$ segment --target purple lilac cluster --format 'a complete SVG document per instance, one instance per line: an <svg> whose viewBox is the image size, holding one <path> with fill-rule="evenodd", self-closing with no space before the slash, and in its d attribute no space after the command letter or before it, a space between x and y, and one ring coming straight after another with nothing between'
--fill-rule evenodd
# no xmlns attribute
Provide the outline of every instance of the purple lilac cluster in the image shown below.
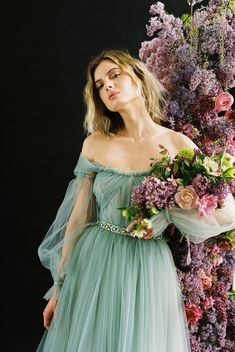
<svg viewBox="0 0 235 352"><path fill-rule="evenodd" d="M235 180L231 180L229 183L230 191L233 195L235 198Z"/></svg>
<svg viewBox="0 0 235 352"><path fill-rule="evenodd" d="M146 178L145 182L138 186L133 187L131 198L132 203L140 207L144 204L148 210L154 206L160 209L163 208L171 208L175 205L174 196L177 189L177 185L169 181L161 181L157 178L152 175Z"/></svg>
<svg viewBox="0 0 235 352"><path fill-rule="evenodd" d="M233 193L231 191L232 186L231 187L229 183L223 180L215 184L211 183L207 177L203 175L199 174L192 179L192 185L198 196L201 197L208 193L217 196L218 200L218 201L222 206L225 199L229 193ZM233 184L231 181L231 185L234 185Z"/></svg>
<svg viewBox="0 0 235 352"><path fill-rule="evenodd" d="M200 304L201 299L204 300L205 298L205 293L203 290L202 281L197 273L197 272L196 268L195 270L191 270L190 272L186 273L184 280L185 286L187 289L187 296L189 300L189 301L193 302L198 305Z"/></svg>
<svg viewBox="0 0 235 352"><path fill-rule="evenodd" d="M210 182L208 178L207 177L200 174L197 174L192 180L192 185L196 192L199 197L201 197L206 194L210 187Z"/></svg>
<svg viewBox="0 0 235 352"><path fill-rule="evenodd" d="M235 344L234 338L235 318L235 304L232 300L228 299L227 291L231 288L231 281L233 266L235 266L235 259L232 245L226 245L222 235L199 244L190 243L191 254L192 260L189 266L185 266L185 256L187 252L187 242L179 242L179 235L177 231L169 243L177 269L178 277L182 292L185 305L194 304L199 311L203 309L203 316L197 322L189 322L189 326L191 346L192 351L196 352L207 351L224 351L229 352L234 350Z"/></svg>
<svg viewBox="0 0 235 352"><path fill-rule="evenodd" d="M227 317L228 319L227 332L225 346L225 351L230 352L234 351L234 340L235 322L235 301L231 300L229 300L227 306Z"/></svg>
<svg viewBox="0 0 235 352"><path fill-rule="evenodd" d="M139 207L144 205L145 201L145 187L143 183L139 184L141 185L134 185L132 189L131 200L131 202L135 205L139 206Z"/></svg>
<svg viewBox="0 0 235 352"><path fill-rule="evenodd" d="M191 243L190 246L191 251L193 254L190 265L191 270L194 270L199 268L203 268L204 272L211 272L213 265L211 260L207 260L205 263L205 255L209 258L211 259L209 255L210 251L210 249L205 241L204 243L196 244Z"/></svg>
<svg viewBox="0 0 235 352"><path fill-rule="evenodd" d="M214 243L215 239L210 239L205 243L197 245L191 243L191 253L193 260L190 265L191 269L186 275L182 282L184 289L184 299L186 303L190 301L196 304L199 308L203 308L203 317L195 324L189 324L190 335L192 346L192 351L198 352L202 350L215 351L232 351L234 348L234 335L231 335L231 331L234 331L235 321L229 317L235 317L235 306L233 301L229 300L227 292L231 287L232 273L235 259L232 250L226 250L219 247ZM198 283L200 275L197 274L201 271L195 272L198 268L206 273L207 277L212 279L212 284L204 288L204 299L202 293L193 298L192 292L195 285L195 291L198 292L199 283ZM218 256L223 258L221 264L213 264ZM205 306L205 302L213 300L213 305Z"/></svg>
<svg viewBox="0 0 235 352"><path fill-rule="evenodd" d="M228 183L227 183L223 180L216 184L216 187L215 185L211 185L210 189L210 193L216 195L218 199L218 202L222 204L223 206L223 202L224 200L230 192L230 188Z"/></svg>
<svg viewBox="0 0 235 352"><path fill-rule="evenodd" d="M220 136L220 144L221 146L226 145L226 141L229 140L229 139L232 134L234 130L234 126L223 117L219 118L219 116L212 121L210 120L207 125L206 130L207 134L212 141L216 140L218 137L219 134Z"/></svg>
<svg viewBox="0 0 235 352"><path fill-rule="evenodd" d="M170 73L176 70L175 64L176 63L172 54L172 45L175 45L177 47L184 42L183 27L182 21L172 15L166 14L164 7L164 3L158 2L151 6L149 11L152 16L147 26L147 34L150 36L157 35L152 41L147 41L143 42L140 52L140 58L145 61L148 68L157 75L160 80L167 86L170 84Z"/></svg>
<svg viewBox="0 0 235 352"><path fill-rule="evenodd" d="M234 152L234 145L231 140L233 124L215 109L214 99L223 91L235 87L235 16L228 0L210 0L207 6L202 6L194 10L191 22L186 24L179 18L167 13L163 2L158 2L152 5L149 11L151 16L147 28L147 35L153 39L142 42L139 55L149 68L169 91L169 97L163 111L167 119L166 126L185 134L195 141L202 150L210 155L216 150L217 146L231 146ZM193 7L202 1L187 1ZM191 127L190 132L189 123Z"/></svg>

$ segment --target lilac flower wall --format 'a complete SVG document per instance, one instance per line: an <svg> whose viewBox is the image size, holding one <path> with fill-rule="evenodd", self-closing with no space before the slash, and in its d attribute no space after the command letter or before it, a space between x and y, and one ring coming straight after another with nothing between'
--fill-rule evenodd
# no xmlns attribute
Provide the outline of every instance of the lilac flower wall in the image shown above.
<svg viewBox="0 0 235 352"><path fill-rule="evenodd" d="M195 142L203 152L208 154L217 153L226 146L228 153L235 155L234 127L235 115L232 108L233 98L229 92L235 85L235 2L226 0L210 0L206 6L202 6L201 1L189 0L189 13L179 18L167 13L163 2L157 2L150 7L150 20L146 27L147 34L151 39L142 42L139 55L149 68L164 85L169 93L164 110L166 118L164 124L168 127L185 134ZM223 234L200 244L190 244L192 262L187 266L188 245L186 241L180 241L181 237L172 224L168 229L169 242L177 268L179 279L181 285L190 332L192 352L209 352L221 351L226 352L235 351L235 310L234 291L232 291L232 276L235 263L235 233ZM203 192L208 186L207 181L202 178L194 184ZM224 197L229 190L221 183L216 192ZM235 194L235 184L233 180L229 189Z"/></svg>

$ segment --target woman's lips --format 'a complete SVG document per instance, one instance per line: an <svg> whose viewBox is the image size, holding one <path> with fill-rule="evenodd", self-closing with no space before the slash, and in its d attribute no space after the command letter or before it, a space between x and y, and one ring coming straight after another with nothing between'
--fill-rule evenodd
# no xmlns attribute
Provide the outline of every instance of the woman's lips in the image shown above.
<svg viewBox="0 0 235 352"><path fill-rule="evenodd" d="M118 93L119 95L119 92L118 92L111 94L112 95L108 98L110 99L113 99Z"/></svg>

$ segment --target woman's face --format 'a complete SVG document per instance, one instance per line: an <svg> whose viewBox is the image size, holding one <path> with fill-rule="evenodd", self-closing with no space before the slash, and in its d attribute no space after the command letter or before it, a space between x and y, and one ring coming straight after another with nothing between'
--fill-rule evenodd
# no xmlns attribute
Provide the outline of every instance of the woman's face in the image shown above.
<svg viewBox="0 0 235 352"><path fill-rule="evenodd" d="M103 60L97 67L94 73L94 77L95 85L101 99L107 108L111 111L116 112L125 109L125 105L132 102L136 99L140 99L141 95L139 90L132 79L130 75L125 72L116 64L110 60Z"/></svg>

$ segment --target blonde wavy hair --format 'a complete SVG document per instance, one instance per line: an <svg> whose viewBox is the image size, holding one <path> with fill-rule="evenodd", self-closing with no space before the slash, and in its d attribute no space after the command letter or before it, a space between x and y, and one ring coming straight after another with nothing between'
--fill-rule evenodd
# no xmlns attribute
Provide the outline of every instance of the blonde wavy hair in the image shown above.
<svg viewBox="0 0 235 352"><path fill-rule="evenodd" d="M83 124L84 131L88 134L98 131L108 136L116 132L124 127L123 120L119 113L108 110L100 98L99 93L94 82L94 71L103 60L111 60L125 72L130 75L134 82L140 89L146 108L152 119L152 120L161 125L161 120L165 120L165 119L161 111L162 106L165 102L166 90L156 77L150 72L144 63L140 60L131 56L127 49L108 49L110 50L105 50L99 55L93 58L89 63L87 69L87 81L84 90L84 99L87 109Z"/></svg>

